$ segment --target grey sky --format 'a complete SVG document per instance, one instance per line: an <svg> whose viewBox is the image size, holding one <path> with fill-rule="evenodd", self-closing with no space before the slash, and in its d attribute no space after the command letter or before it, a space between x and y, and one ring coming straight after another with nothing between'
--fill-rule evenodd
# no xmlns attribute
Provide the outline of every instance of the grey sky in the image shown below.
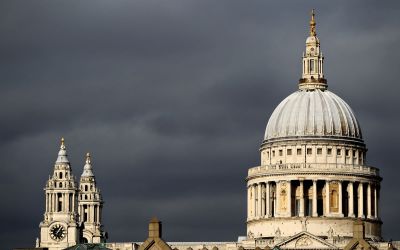
<svg viewBox="0 0 400 250"><path fill-rule="evenodd" d="M0 6L0 167L2 198L0 220L0 240L7 249L18 246L33 246L39 233L38 225L44 212L44 186L56 158L60 138L64 135L74 175L81 176L86 151L90 151L95 174L105 200L104 223L112 241L139 241L145 239L148 219L156 214L163 222L165 239L171 241L233 241L245 233L246 192L244 179L248 168L258 164L260 157L258 151L269 116L278 103L296 89L301 70L300 59L308 32L309 13L312 8L316 9L317 32L325 58L325 72L330 89L341 97L353 108L362 127L364 139L369 149L368 163L380 168L383 179L381 195L381 211L384 238L400 239L397 226L400 222L398 207L400 203L397 162L400 120L399 111L400 5L399 1L329 1L232 1L183 0L99 1L1 1Z"/></svg>

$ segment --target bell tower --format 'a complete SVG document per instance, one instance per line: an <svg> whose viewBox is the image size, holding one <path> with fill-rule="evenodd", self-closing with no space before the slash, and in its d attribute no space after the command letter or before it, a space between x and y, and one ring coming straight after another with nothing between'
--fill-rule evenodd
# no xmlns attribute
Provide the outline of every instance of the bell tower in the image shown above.
<svg viewBox="0 0 400 250"><path fill-rule="evenodd" d="M102 216L103 200L100 191L97 186L91 163L91 158L89 153L87 153L86 158L86 162L84 166L83 172L80 179L80 190L78 199L79 207L80 221L83 226L83 242L88 243L101 243L105 242L106 238L106 234L103 229L102 220Z"/></svg>
<svg viewBox="0 0 400 250"><path fill-rule="evenodd" d="M78 190L67 155L64 139L62 137L60 149L54 166L53 173L49 178L44 189L46 201L44 217L43 221L39 224L40 230L40 239L38 243L38 247L45 247L51 250L57 250L66 248L75 245L79 243L79 228L77 208L77 196Z"/></svg>

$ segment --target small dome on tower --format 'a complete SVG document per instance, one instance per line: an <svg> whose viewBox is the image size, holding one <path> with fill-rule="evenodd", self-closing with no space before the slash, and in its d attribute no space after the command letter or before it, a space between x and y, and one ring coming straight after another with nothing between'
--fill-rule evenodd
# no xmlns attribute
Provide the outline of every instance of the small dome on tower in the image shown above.
<svg viewBox="0 0 400 250"><path fill-rule="evenodd" d="M94 175L92 169L90 154L91 153L87 153L86 156L86 163L85 163L83 172L81 176L84 177L94 177Z"/></svg>
<svg viewBox="0 0 400 250"><path fill-rule="evenodd" d="M56 162L57 163L69 163L69 161L67 157L66 146L65 147L65 142L64 138L61 138L61 143L60 148Z"/></svg>

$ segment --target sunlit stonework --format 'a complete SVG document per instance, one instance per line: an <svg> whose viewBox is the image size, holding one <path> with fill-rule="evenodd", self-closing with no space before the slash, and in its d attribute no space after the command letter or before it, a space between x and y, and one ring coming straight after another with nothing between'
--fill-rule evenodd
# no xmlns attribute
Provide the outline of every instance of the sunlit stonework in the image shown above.
<svg viewBox="0 0 400 250"><path fill-rule="evenodd" d="M101 215L103 203L100 192L96 185L95 177L92 170L89 152L86 157L86 161L79 185L76 183L68 157L64 139L62 139L60 149L55 163L53 172L46 184L45 189L45 209L44 218L40 225L40 238L37 239L36 246L53 250L63 249L81 243L98 243L105 242L106 236L101 221Z"/></svg>
<svg viewBox="0 0 400 250"><path fill-rule="evenodd" d="M347 103L329 90L324 74L324 60L317 35L315 17L312 11L310 26L310 33L306 41L306 48L302 58L302 75L298 85L298 90L287 97L276 107L268 122L260 150L261 156L261 165L248 169L247 184L247 235L239 237L237 241L227 242L164 242L161 238L161 222L153 218L149 226L149 238L143 242L105 243L106 235L103 229L101 215L103 201L95 180L89 153L87 156L79 186L74 180L63 140L53 172L46 185L46 208L43 220L40 225L40 237L37 241L37 247L47 247L51 249L62 249L86 242L99 243L105 248L123 250L144 249L177 250L241 250L298 249L396 249L400 242L384 242L381 236L381 221L379 215L380 184L382 179L377 168L367 165L366 160L367 149L362 136L360 125L353 111Z"/></svg>
<svg viewBox="0 0 400 250"><path fill-rule="evenodd" d="M379 217L379 192L381 179L378 168L366 165L366 146L363 140L360 126L354 113L346 102L328 90L327 80L323 77L324 60L315 28L314 14L312 15L310 36L306 40L306 48L302 60L302 77L299 82L299 89L281 102L274 111L268 122L263 142L261 146L261 165L249 169L247 178L248 196L247 232L249 237L273 243L278 236L282 238L289 237L305 231L313 235L327 239L340 238L340 242L336 242L336 246L344 246L353 235L353 223L358 218L364 222L366 238L376 241L381 239L381 221Z"/></svg>

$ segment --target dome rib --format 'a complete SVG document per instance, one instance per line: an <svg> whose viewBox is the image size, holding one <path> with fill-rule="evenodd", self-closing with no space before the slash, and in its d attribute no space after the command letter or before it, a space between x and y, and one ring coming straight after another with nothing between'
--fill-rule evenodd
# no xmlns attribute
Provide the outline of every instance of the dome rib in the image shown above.
<svg viewBox="0 0 400 250"><path fill-rule="evenodd" d="M269 119L265 133L264 140L274 140L285 139L293 137L339 137L352 139L362 142L361 130L353 111L347 103L335 94L327 90L321 90L317 89L313 91L306 91L300 90L293 93L283 100L276 108Z"/></svg>

